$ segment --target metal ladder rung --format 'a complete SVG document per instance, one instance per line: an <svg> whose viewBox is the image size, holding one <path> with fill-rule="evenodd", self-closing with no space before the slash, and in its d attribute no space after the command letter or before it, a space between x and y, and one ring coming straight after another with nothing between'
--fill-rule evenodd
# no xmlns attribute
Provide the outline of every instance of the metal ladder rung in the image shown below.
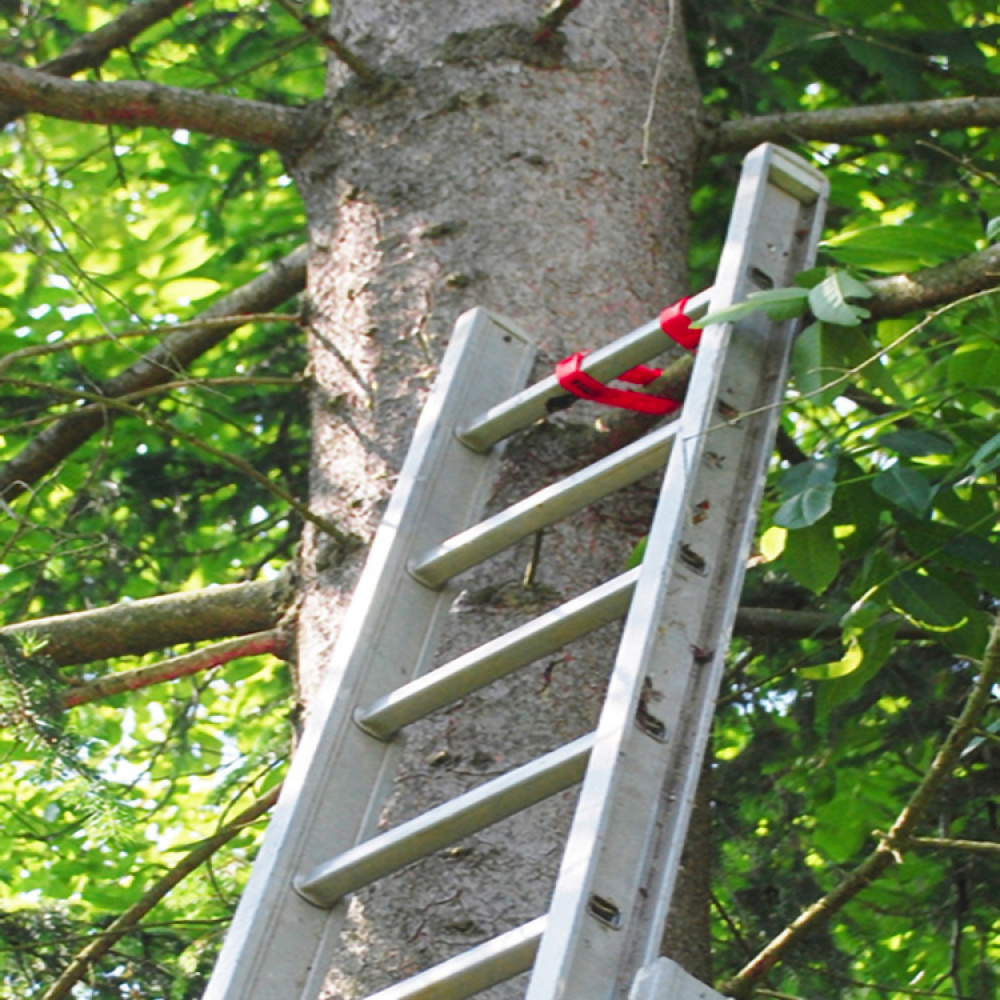
<svg viewBox="0 0 1000 1000"><path fill-rule="evenodd" d="M635 568L569 601L531 621L413 680L355 713L355 722L368 733L386 741L404 727L450 704L488 684L559 649L575 639L623 617L627 612L639 571Z"/></svg>
<svg viewBox="0 0 1000 1000"><path fill-rule="evenodd" d="M366 1000L464 1000L490 987L506 981L531 968L548 918L543 915L416 975L405 981L369 996Z"/></svg>
<svg viewBox="0 0 1000 1000"><path fill-rule="evenodd" d="M296 891L309 902L324 908L332 907L341 897L465 837L488 827L580 782L593 746L593 734L588 734L479 787L442 804L313 868L310 872L293 880Z"/></svg>
<svg viewBox="0 0 1000 1000"><path fill-rule="evenodd" d="M420 582L432 587L438 587L457 574L477 564L536 531L652 473L661 471L679 424L675 422L664 426L572 475L527 497L501 512L447 539L407 566L410 574Z"/></svg>
<svg viewBox="0 0 1000 1000"><path fill-rule="evenodd" d="M504 438L546 416L548 400L566 394L555 377L550 376L494 406L459 430L456 435L465 445L476 451L484 452ZM662 353L670 344L659 324L659 319L655 319L588 355L582 365L582 370L598 380L607 381L634 366L648 361ZM712 292L711 287L691 297L684 312L693 321L707 314Z"/></svg>

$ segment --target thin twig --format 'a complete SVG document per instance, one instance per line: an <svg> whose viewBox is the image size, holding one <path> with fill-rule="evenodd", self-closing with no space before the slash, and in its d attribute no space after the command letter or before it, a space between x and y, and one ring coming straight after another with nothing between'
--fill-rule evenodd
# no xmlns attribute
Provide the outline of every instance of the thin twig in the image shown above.
<svg viewBox="0 0 1000 1000"><path fill-rule="evenodd" d="M85 975L93 963L107 953L124 936L136 927L145 915L187 876L195 871L231 839L269 810L277 800L280 789L278 785L223 827L192 850L173 868L164 875L135 903L110 924L106 930L99 932L89 944L79 952L59 977L42 996L40 1000L64 1000L71 995L72 989Z"/></svg>
<svg viewBox="0 0 1000 1000"><path fill-rule="evenodd" d="M159 429L169 436L177 438L235 468L287 504L307 521L324 531L345 554L358 547L359 540L353 535L342 530L325 518L312 512L309 508L246 461L238 456L209 444L197 435L185 431L167 421L157 418L148 410L124 402L124 397L107 397L98 393L70 390L17 379L17 383L58 395L81 400L140 418L146 423ZM147 394L147 390L140 390L127 396L141 396Z"/></svg>
<svg viewBox="0 0 1000 1000"><path fill-rule="evenodd" d="M553 0L538 19L533 40L534 44L543 44L551 39L554 34L561 26L568 16L581 5L582 0Z"/></svg>
<svg viewBox="0 0 1000 1000"><path fill-rule="evenodd" d="M82 347L92 346L100 343L142 337L164 336L181 331L210 330L231 330L248 323L299 322L296 314L272 313L259 313L201 319L153 327L141 327L89 337L70 339L49 344L40 344L14 350L0 358L0 372L14 363L28 358L42 356Z"/></svg>
<svg viewBox="0 0 1000 1000"><path fill-rule="evenodd" d="M720 993L742 1000L750 996L756 984L805 936L828 922L846 905L896 862L902 862L902 852L912 844L915 830L941 786L950 776L991 701L991 689L1000 677L1000 617L995 622L983 657L980 675L969 695L960 715L941 744L929 768L888 832L881 836L877 847L832 890L805 910L733 977L719 986Z"/></svg>
<svg viewBox="0 0 1000 1000"><path fill-rule="evenodd" d="M292 0L276 0L279 6L294 18L304 30L314 37L338 59L346 65L360 78L366 82L373 82L377 77L377 73L368 66L361 58L330 32L320 19L306 13Z"/></svg>
<svg viewBox="0 0 1000 1000"><path fill-rule="evenodd" d="M671 43L676 33L677 23L677 0L669 0L668 21L666 33L657 57L647 114L642 127L642 150L641 167L650 167L649 151L651 142L652 125L654 117L660 81L667 53Z"/></svg>

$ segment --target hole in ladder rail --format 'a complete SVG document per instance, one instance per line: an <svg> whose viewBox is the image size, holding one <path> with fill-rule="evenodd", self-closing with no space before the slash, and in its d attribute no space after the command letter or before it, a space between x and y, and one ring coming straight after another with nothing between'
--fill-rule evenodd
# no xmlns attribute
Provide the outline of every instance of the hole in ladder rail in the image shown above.
<svg viewBox="0 0 1000 1000"><path fill-rule="evenodd" d="M680 553L681 561L687 566L701 575L706 575L707 567L706 560L687 544L682 544L680 548Z"/></svg>
<svg viewBox="0 0 1000 1000"><path fill-rule="evenodd" d="M587 910L593 917L610 928L616 930L620 929L622 924L622 917L621 912L615 904L603 897L593 893L589 898L587 904Z"/></svg>
<svg viewBox="0 0 1000 1000"><path fill-rule="evenodd" d="M758 288L765 289L772 289L775 285L774 279L760 268L754 267L750 269L750 279Z"/></svg>

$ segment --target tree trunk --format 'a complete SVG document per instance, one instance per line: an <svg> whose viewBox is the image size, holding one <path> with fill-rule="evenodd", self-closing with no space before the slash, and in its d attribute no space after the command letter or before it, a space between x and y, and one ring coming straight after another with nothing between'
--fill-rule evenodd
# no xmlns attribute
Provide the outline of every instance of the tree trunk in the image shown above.
<svg viewBox="0 0 1000 1000"><path fill-rule="evenodd" d="M314 433L311 509L367 539L375 526L456 316L477 304L509 315L537 337L543 374L564 355L608 341L647 320L685 291L688 209L695 158L698 95L684 46L678 5L630 0L585 2L549 44L533 44L532 5L512 1L431 0L418 4L371 0L333 14L332 30L393 76L374 90L343 84L339 65L331 70L329 117L321 142L291 165L308 206L311 246L308 282ZM329 996L360 996L544 912L574 797L566 794L381 883L355 898L343 959L330 976ZM615 635L606 628L551 664L538 664L407 731L407 753L386 819L391 824L592 729L613 657ZM533 588L520 585L532 544L518 546L470 574L441 656L454 656L620 571L650 512L654 488L647 482L570 520L545 535ZM304 545L298 664L305 705L327 662L361 562L307 529ZM583 403L557 421L512 441L494 503L501 506L592 458L593 435L577 432L600 415ZM649 132L648 167L643 167L643 125L654 91L658 56L661 62ZM489 996L520 996L524 984L507 984Z"/></svg>

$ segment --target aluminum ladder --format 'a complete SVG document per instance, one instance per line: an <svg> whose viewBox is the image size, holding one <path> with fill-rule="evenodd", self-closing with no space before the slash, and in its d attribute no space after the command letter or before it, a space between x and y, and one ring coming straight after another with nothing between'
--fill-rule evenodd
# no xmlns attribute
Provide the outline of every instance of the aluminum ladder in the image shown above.
<svg viewBox="0 0 1000 1000"><path fill-rule="evenodd" d="M548 913L376 994L377 1000L459 1000L531 969L527 1000L662 1000L718 997L659 953L775 431L795 324L759 316L705 328L680 416L598 462L482 521L504 438L546 416L546 402L565 392L552 376L524 390L533 358L532 341L514 323L480 308L460 317L356 591L328 670L204 1000L316 1000L335 953L349 893L569 787L583 783ZM625 625L597 730L383 833L376 833L377 817L392 787L404 727L575 639L624 616ZM666 470L643 564L450 662L434 665L435 645L455 595L451 578L562 517L665 466ZM812 166L779 147L764 144L747 155L714 287L688 301L687 315L697 318L743 300L753 290L785 286L813 261L826 201L826 181ZM584 371L603 381L662 352L668 343L655 320L586 357Z"/></svg>

